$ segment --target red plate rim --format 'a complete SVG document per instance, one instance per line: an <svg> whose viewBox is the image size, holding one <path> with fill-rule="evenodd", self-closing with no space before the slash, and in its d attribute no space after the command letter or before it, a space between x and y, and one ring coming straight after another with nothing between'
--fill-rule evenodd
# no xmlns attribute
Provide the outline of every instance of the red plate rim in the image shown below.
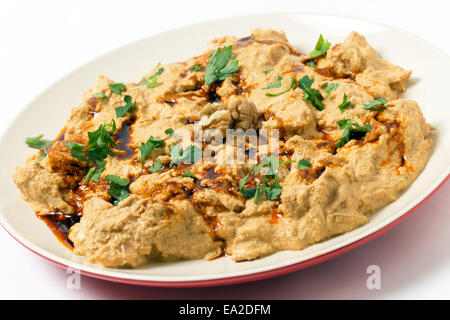
<svg viewBox="0 0 450 320"><path fill-rule="evenodd" d="M205 287L214 286L219 286L244 283L275 277L304 269L329 260L352 250L380 236L404 220L431 198L449 179L450 175L446 175L448 176L431 192L421 201L403 215L382 228L358 240L347 245L324 254L301 262L271 270L245 275L206 280L182 281L164 281L142 280L129 279L105 275L93 272L83 270L79 270L81 274L94 278L120 283L134 285L158 287L175 288ZM27 249L41 257L63 268L69 268L71 267L41 254L30 248L20 241L0 223L5 230L9 234L18 242Z"/></svg>

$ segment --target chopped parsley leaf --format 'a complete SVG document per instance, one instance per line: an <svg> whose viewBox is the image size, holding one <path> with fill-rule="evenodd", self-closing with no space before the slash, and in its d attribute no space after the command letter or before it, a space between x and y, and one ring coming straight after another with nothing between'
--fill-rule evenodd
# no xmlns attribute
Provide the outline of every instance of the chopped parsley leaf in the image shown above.
<svg viewBox="0 0 450 320"><path fill-rule="evenodd" d="M87 154L91 161L95 163L99 160L101 161L109 155L116 155L108 147L117 147L111 136L116 132L116 124L113 118L112 123L104 124L100 125L96 131L92 132L88 132L89 144L87 150Z"/></svg>
<svg viewBox="0 0 450 320"><path fill-rule="evenodd" d="M278 170L279 166L279 159L274 155L271 155L267 156L262 160L260 164L254 166L253 171L255 175L259 174L262 168L263 168L267 166L268 168L266 175L275 175Z"/></svg>
<svg viewBox="0 0 450 320"><path fill-rule="evenodd" d="M331 94L331 90L332 91L338 88L339 86L339 84L337 83L331 83L330 85L329 83L325 89L326 94L327 93L326 99L328 99Z"/></svg>
<svg viewBox="0 0 450 320"><path fill-rule="evenodd" d="M281 161L279 164L279 166L285 165L286 164L295 162L295 160L288 160L284 161Z"/></svg>
<svg viewBox="0 0 450 320"><path fill-rule="evenodd" d="M250 171L244 178L240 180L239 186L239 190L244 198L251 198L255 196L256 190L257 189L251 188L244 188L245 183L246 184L251 173Z"/></svg>
<svg viewBox="0 0 450 320"><path fill-rule="evenodd" d="M158 84L158 76L162 74L164 71L164 67L163 69L162 67L158 69L156 73L148 78L149 79L145 78L143 80L138 86L147 85L148 88L155 88Z"/></svg>
<svg viewBox="0 0 450 320"><path fill-rule="evenodd" d="M114 204L116 207L118 203L123 200L127 198L130 194L128 188L129 181L127 179L123 179L117 176L113 175L107 175L105 178L110 181L109 190L109 194L115 199Z"/></svg>
<svg viewBox="0 0 450 320"><path fill-rule="evenodd" d="M88 132L89 145L87 146L72 142L64 143L70 150L73 157L81 161L94 165L94 167L90 168L86 177L86 183L91 179L97 182L103 170L106 163L104 160L108 155L115 155L110 149L110 147L117 147L111 136L116 132L116 124L113 119L110 123L100 125L96 131Z"/></svg>
<svg viewBox="0 0 450 320"><path fill-rule="evenodd" d="M264 158L261 163L253 167L253 173L255 176L259 174L263 168L267 166L268 168L264 176L261 180L261 183L256 186L256 188L245 188L245 184L246 184L251 173L250 171L244 178L240 180L239 185L239 190L244 198L250 198L254 197L254 202L258 203L262 196L265 195L267 200L274 201L279 199L282 189L277 180L276 173L280 165L292 161L287 161L280 163L277 157L273 155L271 155ZM273 183L269 185L268 181L273 179Z"/></svg>
<svg viewBox="0 0 450 320"><path fill-rule="evenodd" d="M170 147L169 154L172 159L171 164L170 162L169 167L171 167L175 164L178 164L183 162L183 152L179 146L180 145L173 145Z"/></svg>
<svg viewBox="0 0 450 320"><path fill-rule="evenodd" d="M199 62L199 64L196 64L189 69L191 72L201 71L202 70L202 66Z"/></svg>
<svg viewBox="0 0 450 320"><path fill-rule="evenodd" d="M282 190L282 189L278 182L276 177L275 176L275 181L270 185L265 185L264 191L267 199L271 201L274 201L278 199L281 194Z"/></svg>
<svg viewBox="0 0 450 320"><path fill-rule="evenodd" d="M98 182L98 181L100 178L101 173L104 171L104 168L106 164L106 162L99 162L98 165L98 167L91 167L88 172L85 179L85 183L88 183L91 178L94 182Z"/></svg>
<svg viewBox="0 0 450 320"><path fill-rule="evenodd" d="M269 69L262 70L263 73L266 74L267 74L274 70L273 68L269 68Z"/></svg>
<svg viewBox="0 0 450 320"><path fill-rule="evenodd" d="M311 86L315 79L311 79L306 75L301 79L299 81L298 87L304 91L304 96L303 100L305 101L309 100L316 109L320 111L324 109L323 103L322 102L324 99L320 93L318 89L311 88Z"/></svg>
<svg viewBox="0 0 450 320"><path fill-rule="evenodd" d="M171 128L169 128L165 130L165 134L167 134L171 136L174 134L174 130Z"/></svg>
<svg viewBox="0 0 450 320"><path fill-rule="evenodd" d="M268 89L277 88L281 87L281 80L284 78L281 76L279 76L278 75L277 80L265 87L262 89Z"/></svg>
<svg viewBox="0 0 450 320"><path fill-rule="evenodd" d="M331 45L331 43L323 38L322 34L320 34L320 36L317 42L314 50L309 53L309 55L311 58L315 58L319 57L323 55L327 52Z"/></svg>
<svg viewBox="0 0 450 320"><path fill-rule="evenodd" d="M195 181L196 180L198 180L198 178L194 176L194 175L190 170L186 170L185 170L183 175L182 173L182 177L187 177L191 178Z"/></svg>
<svg viewBox="0 0 450 320"><path fill-rule="evenodd" d="M373 111L380 111L385 109L388 107L384 104L388 103L386 99L381 97L377 97L376 99L372 100L367 104L362 104L365 106L362 108L368 110Z"/></svg>
<svg viewBox="0 0 450 320"><path fill-rule="evenodd" d="M344 145L352 139L360 140L364 138L367 132L371 130L370 123L364 126L360 126L357 122L353 122L349 119L343 119L336 122L341 130L344 130L336 146L338 149Z"/></svg>
<svg viewBox="0 0 450 320"><path fill-rule="evenodd" d="M238 60L232 60L236 57L232 53L232 45L219 48L212 53L209 59L208 65L206 66L205 75L205 84L208 86L215 82L222 81L229 77L233 77L239 68L238 64Z"/></svg>
<svg viewBox="0 0 450 320"><path fill-rule="evenodd" d="M344 92L343 100L339 106L338 107L341 112L342 112L346 109L351 105L351 102L347 100L348 98L346 94Z"/></svg>
<svg viewBox="0 0 450 320"><path fill-rule="evenodd" d="M276 177L274 177L274 181L272 184L268 184L266 180L262 181L262 184L258 185L256 189L255 190L254 199L254 203L258 203L261 198L263 194L265 195L267 200L274 201L278 199L281 194L282 190L282 189L278 182Z"/></svg>
<svg viewBox="0 0 450 320"><path fill-rule="evenodd" d="M164 169L164 165L162 163L160 159L158 159L150 168L149 166L149 171L153 173L155 173L163 170Z"/></svg>
<svg viewBox="0 0 450 320"><path fill-rule="evenodd" d="M202 155L202 150L198 147L194 145L190 145L190 146L183 150L182 151L179 145L172 145L170 148L169 155L171 156L172 160L169 165L171 168L173 165L177 165L181 163L194 163L201 159Z"/></svg>
<svg viewBox="0 0 450 320"><path fill-rule="evenodd" d="M41 161L46 157L47 153L47 148L53 145L54 143L53 141L42 139L44 135L42 134L35 137L30 137L26 138L25 142L30 148L37 149L42 151L42 156L37 161Z"/></svg>
<svg viewBox="0 0 450 320"><path fill-rule="evenodd" d="M312 60L307 62L306 61L306 65L311 67L312 68L316 68L316 63Z"/></svg>
<svg viewBox="0 0 450 320"><path fill-rule="evenodd" d="M72 142L66 142L65 145L69 148L71 152L71 156L79 160L84 162L88 162L88 160L85 154L85 146L83 145Z"/></svg>
<svg viewBox="0 0 450 320"><path fill-rule="evenodd" d="M122 83L111 83L113 84L109 84L109 87L112 92L118 95L121 95L125 90L125 85Z"/></svg>
<svg viewBox="0 0 450 320"><path fill-rule="evenodd" d="M297 167L299 169L311 168L312 166L312 165L309 161L305 159L300 159L302 160L299 160Z"/></svg>
<svg viewBox="0 0 450 320"><path fill-rule="evenodd" d="M31 148L41 150L46 147L49 147L53 145L53 142L49 140L42 139L44 135L42 134L35 137L27 137L25 141L27 145Z"/></svg>
<svg viewBox="0 0 450 320"><path fill-rule="evenodd" d="M125 94L124 101L126 103L124 106L120 106L116 108L115 109L117 118L123 117L128 112L132 113L136 111L136 103L131 101L132 100L131 96Z"/></svg>
<svg viewBox="0 0 450 320"><path fill-rule="evenodd" d="M291 77L291 83L289 88L285 90L278 93L274 93L266 92L266 95L269 96L273 97L275 96L279 96L289 91L295 86L296 82L295 78L293 77Z"/></svg>
<svg viewBox="0 0 450 320"><path fill-rule="evenodd" d="M141 158L140 162L142 167L145 160L145 158L156 148L158 148L164 145L164 140L155 138L156 137L151 136L147 141L146 143L142 143L139 149L141 153Z"/></svg>
<svg viewBox="0 0 450 320"><path fill-rule="evenodd" d="M93 94L93 97L101 99L104 99L109 98L102 92L97 92Z"/></svg>

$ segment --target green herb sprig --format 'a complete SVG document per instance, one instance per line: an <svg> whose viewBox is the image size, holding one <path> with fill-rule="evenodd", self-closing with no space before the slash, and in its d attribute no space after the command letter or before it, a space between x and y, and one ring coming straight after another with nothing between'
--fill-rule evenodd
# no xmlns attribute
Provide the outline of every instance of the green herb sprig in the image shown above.
<svg viewBox="0 0 450 320"><path fill-rule="evenodd" d="M131 96L127 95L125 95L124 99L125 105L115 108L116 116L118 118L125 116L128 113L132 113L136 112L136 103L134 102L132 102L132 100Z"/></svg>
<svg viewBox="0 0 450 320"><path fill-rule="evenodd" d="M172 167L173 165L177 165L181 163L195 163L201 159L202 155L202 150L198 147L195 145L191 145L185 149L183 150L181 149L179 145L172 145L170 148L169 155L171 156L172 160L169 165L169 167Z"/></svg>
<svg viewBox="0 0 450 320"><path fill-rule="evenodd" d="M275 81L271 83L262 89L264 89L264 90L268 89L277 88L281 87L281 81L283 78L282 76L278 76L276 81Z"/></svg>
<svg viewBox="0 0 450 320"><path fill-rule="evenodd" d="M42 152L42 156L38 159L38 161L42 161L47 155L47 148L53 145L54 143L53 141L42 139L44 135L42 134L35 137L27 137L25 141L27 145L31 148L39 150Z"/></svg>
<svg viewBox="0 0 450 320"><path fill-rule="evenodd" d="M160 159L158 159L150 168L149 166L149 171L153 173L155 173L163 170L164 169L164 165L162 163Z"/></svg>
<svg viewBox="0 0 450 320"><path fill-rule="evenodd" d="M238 64L238 60L232 60L236 57L232 53L232 45L216 49L211 55L205 70L205 84L208 86L216 82L222 81L229 77L233 77L239 68Z"/></svg>
<svg viewBox="0 0 450 320"><path fill-rule="evenodd" d="M164 72L164 68L160 67L155 74L151 76L148 78L144 78L143 81L138 85L140 86L147 85L148 88L156 88L154 87L158 86L158 77Z"/></svg>
<svg viewBox="0 0 450 320"><path fill-rule="evenodd" d="M317 110L322 111L324 108L322 101L324 100L323 96L321 95L319 90L310 87L314 83L314 79L311 79L306 75L301 79L299 81L298 87L303 90L304 94L304 96L303 100L306 101L310 101L311 103Z"/></svg>
<svg viewBox="0 0 450 320"><path fill-rule="evenodd" d="M296 83L296 79L293 77L291 77L291 82L289 88L283 91L276 93L266 92L266 96L270 96L273 97L275 96L279 96L289 91L294 87Z"/></svg>
<svg viewBox="0 0 450 320"><path fill-rule="evenodd" d="M282 165L293 161L287 161L279 162L278 158L273 155L269 155L262 160L259 164L254 166L252 172L249 172L244 178L240 180L239 185L239 190L243 197L248 198L254 197L254 203L258 203L264 194L268 200L273 201L278 200L280 196L282 191L282 187L278 182L276 175L278 168ZM265 176L261 179L261 183L256 186L256 188L246 188L245 185L247 183L251 173L255 176L259 174L266 166L267 170L264 175ZM273 183L269 183L270 180Z"/></svg>
<svg viewBox="0 0 450 320"><path fill-rule="evenodd" d="M88 132L89 144L86 146L72 142L66 142L65 144L70 150L72 156L79 160L95 166L89 170L85 180L86 184L91 179L97 182L104 168L106 163L104 160L109 155L113 156L117 155L109 149L117 146L112 137L116 130L116 124L114 119L109 123L100 125L96 131Z"/></svg>
<svg viewBox="0 0 450 320"><path fill-rule="evenodd" d="M128 189L129 182L127 179L123 179L117 176L113 175L108 175L104 178L110 181L109 188L110 186L109 193L113 198L114 200L114 206L117 206L119 202L129 197L130 193Z"/></svg>
<svg viewBox="0 0 450 320"><path fill-rule="evenodd" d="M182 173L182 177L186 177L191 178L195 181L199 179L193 175L195 174L193 174L190 170L185 170L183 175Z"/></svg>
<svg viewBox="0 0 450 320"><path fill-rule="evenodd" d="M309 161L305 159L300 159L302 160L299 160L297 167L299 169L311 168L312 166L312 165Z"/></svg>
<svg viewBox="0 0 450 320"><path fill-rule="evenodd" d="M371 130L370 124L362 126L355 122L353 122L349 119L343 119L338 121L337 120L338 127L342 130L344 130L341 136L336 145L337 148L340 148L352 139L360 140L364 138L367 132Z"/></svg>
<svg viewBox="0 0 450 320"><path fill-rule="evenodd" d="M200 71L202 70L202 66L199 62L199 64L196 64L189 69L191 72L195 72Z"/></svg>
<svg viewBox="0 0 450 320"><path fill-rule="evenodd" d="M122 83L111 83L113 84L109 84L109 87L112 92L118 95L121 95L126 89L124 84Z"/></svg>
<svg viewBox="0 0 450 320"><path fill-rule="evenodd" d="M142 167L147 156L156 148L162 147L164 144L164 140L156 138L152 136L146 141L147 142L141 144L139 148L141 154L141 158L140 161Z"/></svg>
<svg viewBox="0 0 450 320"><path fill-rule="evenodd" d="M309 53L309 56L312 58L316 58L321 56L327 53L328 49L330 48L331 44L328 40L325 40L321 33L317 42L314 50Z"/></svg>
<svg viewBox="0 0 450 320"><path fill-rule="evenodd" d="M388 101L384 98L380 97L375 98L377 99L372 100L367 104L362 104L364 105L363 109L373 111L380 111L385 109L388 107L385 105Z"/></svg>
<svg viewBox="0 0 450 320"><path fill-rule="evenodd" d="M348 98L346 94L344 92L343 100L339 106L338 107L341 112L342 112L349 107L350 107L351 103L351 102L347 100Z"/></svg>
<svg viewBox="0 0 450 320"><path fill-rule="evenodd" d="M332 91L335 90L339 87L339 84L337 83L331 83L327 85L325 89L324 89L327 94L326 98L327 100L330 96Z"/></svg>

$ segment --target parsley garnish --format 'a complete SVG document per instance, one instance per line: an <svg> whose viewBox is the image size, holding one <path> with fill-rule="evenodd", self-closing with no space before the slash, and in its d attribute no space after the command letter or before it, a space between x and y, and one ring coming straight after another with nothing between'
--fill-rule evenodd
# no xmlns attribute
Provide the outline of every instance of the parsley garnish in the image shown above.
<svg viewBox="0 0 450 320"><path fill-rule="evenodd" d="M326 100L327 99L328 99L331 93L331 91L332 91L338 88L339 86L339 84L337 83L331 83L326 86L325 91L327 94Z"/></svg>
<svg viewBox="0 0 450 320"><path fill-rule="evenodd" d="M255 196L256 189L244 188L244 186L247 182L251 172L249 172L244 178L240 180L239 186L239 190L244 198L251 198Z"/></svg>
<svg viewBox="0 0 450 320"><path fill-rule="evenodd" d="M198 180L198 178L194 176L194 175L190 170L186 170L185 170L183 175L182 173L182 177L187 177L191 178L195 181L196 180Z"/></svg>
<svg viewBox="0 0 450 320"><path fill-rule="evenodd" d="M64 143L70 150L73 157L81 161L93 164L95 169L90 168L86 177L86 184L91 178L95 181L97 181L104 169L106 162L103 160L109 155L116 156L110 149L110 147L116 147L115 142L111 139L116 130L116 124L113 119L110 123L100 125L96 131L88 132L89 144L87 147L83 145L72 142Z"/></svg>
<svg viewBox="0 0 450 320"><path fill-rule="evenodd" d="M138 86L147 85L148 88L155 88L158 84L158 76L162 74L164 71L164 67L163 69L162 67L158 69L156 73L148 78L149 79L145 78L144 79Z"/></svg>
<svg viewBox="0 0 450 320"><path fill-rule="evenodd" d="M165 134L167 134L171 136L174 134L174 130L171 128L169 128L165 130Z"/></svg>
<svg viewBox="0 0 450 320"><path fill-rule="evenodd" d="M155 138L156 137L151 136L147 141L146 143L142 143L139 149L141 153L141 166L143 166L144 161L147 156L156 148L158 148L164 145L164 140Z"/></svg>
<svg viewBox="0 0 450 320"><path fill-rule="evenodd" d="M311 67L312 68L316 68L316 63L312 60L307 62L306 61L306 65Z"/></svg>
<svg viewBox="0 0 450 320"><path fill-rule="evenodd" d="M364 126L360 126L357 122L353 122L349 119L344 119L337 121L337 123L340 129L344 131L337 144L336 145L337 148L341 147L351 140L352 139L360 140L364 138L367 132L369 132L371 129L370 123Z"/></svg>
<svg viewBox="0 0 450 320"><path fill-rule="evenodd" d="M42 134L35 137L27 137L25 141L27 145L31 148L40 150L46 147L49 147L53 145L53 142L49 140L42 139L42 138L44 135Z"/></svg>
<svg viewBox="0 0 450 320"><path fill-rule="evenodd" d="M85 146L83 145L72 142L66 142L65 145L70 149L72 157L84 162L88 162L88 160L85 154L86 153Z"/></svg>
<svg viewBox="0 0 450 320"><path fill-rule="evenodd" d="M348 98L346 94L344 92L343 100L339 106L338 107L341 112L342 112L346 109L351 105L351 102L346 100L348 99L346 98Z"/></svg>
<svg viewBox="0 0 450 320"><path fill-rule="evenodd" d="M253 167L253 173L255 176L259 174L264 167L268 167L268 168L264 176L261 180L261 184L257 185L256 188L245 188L245 184L246 184L251 173L250 171L244 178L240 180L239 186L239 190L244 198L249 198L254 197L254 202L258 203L262 196L265 195L268 200L273 201L279 199L282 189L277 180L276 173L280 165L287 163L292 161L279 162L278 158L273 155L271 155L264 158L261 163ZM272 184L267 183L273 178Z"/></svg>
<svg viewBox="0 0 450 320"><path fill-rule="evenodd" d="M30 137L26 138L25 142L30 148L37 149L42 151L42 156L37 161L41 161L46 157L47 153L47 148L53 145L54 143L53 141L42 139L44 135L42 134L35 137Z"/></svg>
<svg viewBox="0 0 450 320"><path fill-rule="evenodd" d="M109 87L112 92L118 95L121 95L125 90L125 85L122 83L111 83L113 84L109 84Z"/></svg>
<svg viewBox="0 0 450 320"><path fill-rule="evenodd" d="M88 132L89 145L86 151L88 156L92 162L97 163L98 161L102 161L109 155L116 155L108 147L117 147L111 136L116 132L116 124L114 119L108 124L104 124L100 125L96 131L92 132Z"/></svg>
<svg viewBox="0 0 450 320"><path fill-rule="evenodd" d="M202 150L198 147L194 145L191 145L182 151L179 145L172 145L170 148L169 155L171 156L172 160L169 165L171 168L173 165L177 165L181 163L194 163L201 159L202 155Z"/></svg>
<svg viewBox="0 0 450 320"><path fill-rule="evenodd" d="M266 74L267 74L274 70L273 68L269 68L269 69L262 70L263 73Z"/></svg>
<svg viewBox="0 0 450 320"><path fill-rule="evenodd" d="M132 100L131 96L125 94L124 101L126 104L126 105L115 108L116 113L116 117L118 118L122 117L128 112L132 113L136 111L136 106L135 102L130 101Z"/></svg>
<svg viewBox="0 0 450 320"><path fill-rule="evenodd" d="M239 68L238 64L238 60L232 60L236 57L232 53L232 45L219 48L212 53L205 71L205 84L208 86L215 82L224 80L229 77L233 77Z"/></svg>
<svg viewBox="0 0 450 320"><path fill-rule="evenodd" d="M49 140L42 139L42 138L44 135L42 134L35 137L27 137L25 141L27 145L31 148L35 149L42 150L47 147L49 147L53 145L53 142Z"/></svg>
<svg viewBox="0 0 450 320"><path fill-rule="evenodd" d="M276 81L275 81L272 83L271 83L262 89L268 89L277 88L281 87L281 81L283 78L282 76L278 76Z"/></svg>
<svg viewBox="0 0 450 320"><path fill-rule="evenodd" d="M159 172L160 171L164 169L164 165L162 163L160 159L158 159L150 168L149 166L149 171L153 173Z"/></svg>
<svg viewBox="0 0 450 320"><path fill-rule="evenodd" d="M93 97L101 99L104 99L109 98L102 92L97 92L93 94Z"/></svg>
<svg viewBox="0 0 450 320"><path fill-rule="evenodd" d="M276 176L273 183L269 185L266 180L263 179L263 184L258 186L255 192L255 198L253 202L258 203L263 193L266 197L269 201L274 201L278 199L281 194L282 190L282 189L278 182Z"/></svg>
<svg viewBox="0 0 450 320"><path fill-rule="evenodd" d="M113 175L107 175L105 178L110 181L109 190L109 194L115 199L114 204L114 206L118 206L116 205L122 200L126 199L130 194L128 189L128 185L129 183L127 179L121 179L120 177Z"/></svg>
<svg viewBox="0 0 450 320"><path fill-rule="evenodd" d="M274 201L278 199L279 199L280 196L282 191L282 187L279 184L276 177L275 176L275 180L269 187L264 190L266 195L266 198L269 200Z"/></svg>
<svg viewBox="0 0 450 320"><path fill-rule="evenodd" d="M299 169L311 168L312 166L312 165L309 161L305 159L300 159L302 160L299 160L297 167Z"/></svg>
<svg viewBox="0 0 450 320"><path fill-rule="evenodd" d="M85 179L85 183L88 183L90 179L96 182L100 179L100 176L104 169L106 162L98 162L98 167L91 167L88 172Z"/></svg>
<svg viewBox="0 0 450 320"><path fill-rule="evenodd" d="M306 75L301 79L299 81L298 87L304 91L304 96L303 100L305 101L309 100L316 109L320 111L324 109L322 102L324 99L320 93L318 89L311 88L311 86L315 79L311 79Z"/></svg>
<svg viewBox="0 0 450 320"><path fill-rule="evenodd" d="M191 72L201 71L202 70L202 66L199 62L199 64L196 64L189 69Z"/></svg>
<svg viewBox="0 0 450 320"><path fill-rule="evenodd" d="M279 96L289 91L295 86L296 82L295 78L293 77L291 77L291 83L289 88L283 91L278 93L274 93L266 92L266 95L269 96Z"/></svg>
<svg viewBox="0 0 450 320"><path fill-rule="evenodd" d="M323 55L327 52L331 45L331 43L324 39L322 35L321 34L317 42L314 50L309 53L309 55L311 58L315 58Z"/></svg>
<svg viewBox="0 0 450 320"><path fill-rule="evenodd" d="M278 170L279 166L279 161L277 157L273 155L268 155L270 156L267 156L262 160L260 164L254 166L253 171L255 175L259 174L262 168L268 166L268 171L267 169L266 175L275 175Z"/></svg>
<svg viewBox="0 0 450 320"><path fill-rule="evenodd" d="M388 103L386 99L381 97L377 97L377 98L371 101L367 104L362 104L365 106L362 108L368 110L373 111L380 111L387 108L388 107L384 104Z"/></svg>

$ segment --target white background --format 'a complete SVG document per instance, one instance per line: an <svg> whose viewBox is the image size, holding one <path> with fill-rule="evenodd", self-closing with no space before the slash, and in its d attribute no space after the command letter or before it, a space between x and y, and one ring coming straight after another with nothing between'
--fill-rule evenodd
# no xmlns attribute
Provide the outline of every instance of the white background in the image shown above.
<svg viewBox="0 0 450 320"><path fill-rule="evenodd" d="M132 1L128 0L116 1L8 1L0 0L0 133L27 103L52 83L74 69L112 49L159 32L189 24L224 17L257 13L297 11L336 14L364 18L403 28L429 41L450 55L449 1L387 1L337 0L303 1L262 0L254 1L236 0L214 1ZM404 222L376 240L335 259L312 268L277 278L246 284L212 288L182 289L169 289L136 287L81 277L81 290L69 290L66 284L69 274L25 249L0 228L0 298L81 299L123 299L127 298L190 299L373 299L450 298L450 183L446 183L431 199ZM381 269L381 290L366 289L366 267L377 264Z"/></svg>

